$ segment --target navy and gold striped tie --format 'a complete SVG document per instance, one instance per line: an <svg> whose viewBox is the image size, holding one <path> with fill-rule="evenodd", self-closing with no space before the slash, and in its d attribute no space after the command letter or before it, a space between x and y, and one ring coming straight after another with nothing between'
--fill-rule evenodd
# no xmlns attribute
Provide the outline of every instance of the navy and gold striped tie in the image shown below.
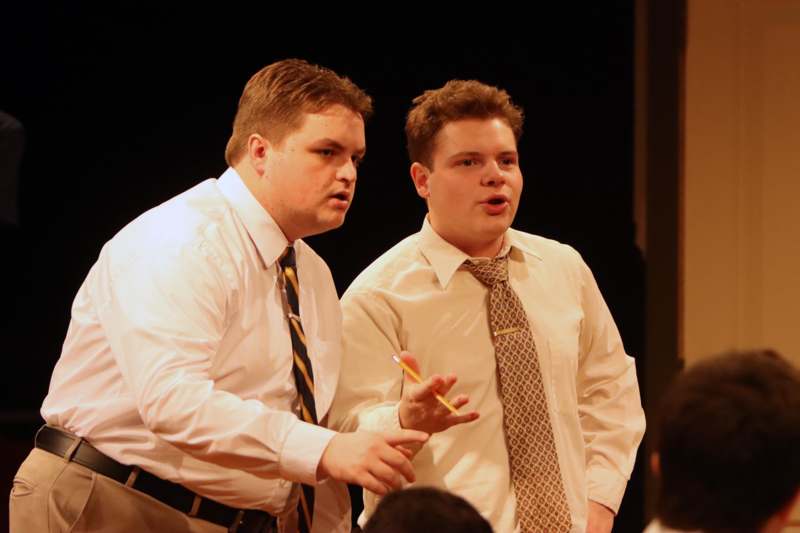
<svg viewBox="0 0 800 533"><path fill-rule="evenodd" d="M314 379L312 365L307 353L306 342L300 317L299 302L299 288L296 268L295 253L293 247L289 246L279 260L281 268L282 284L284 288L288 307L287 312L293 352L293 373L296 385L300 407L300 414L303 421L314 424L318 423L314 399ZM314 506L314 487L302 483L298 511L299 519L298 524L300 533L309 533L311 529Z"/></svg>

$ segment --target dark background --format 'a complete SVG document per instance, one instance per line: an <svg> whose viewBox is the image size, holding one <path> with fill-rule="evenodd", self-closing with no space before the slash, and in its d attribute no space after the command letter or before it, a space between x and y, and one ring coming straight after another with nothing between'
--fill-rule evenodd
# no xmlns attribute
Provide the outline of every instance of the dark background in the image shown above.
<svg viewBox="0 0 800 533"><path fill-rule="evenodd" d="M633 205L633 129L634 2L617 1L583 6L537 7L531 15L484 9L456 16L434 16L427 12L385 13L371 21L341 12L356 6L306 6L294 13L246 12L232 5L203 15L162 8L110 13L84 7L18 6L6 18L0 44L0 109L15 116L25 126L26 144L20 172L19 224L2 224L3 310L0 343L4 364L0 410L6 453L0 463L0 487L10 487L10 478L30 446L41 403L68 324L71 301L104 242L140 213L224 169L224 149L240 92L250 75L273 60L298 56L348 76L374 97L375 115L367 126L368 156L359 171L356 199L343 228L308 240L330 266L340 293L365 266L397 241L420 228L425 210L409 179L403 132L404 116L413 97L452 78L473 78L505 88L527 113L520 150L525 186L515 227L574 245L591 267L641 373L644 365L644 264L634 242ZM614 531L640 531L643 525L641 473L638 467Z"/></svg>

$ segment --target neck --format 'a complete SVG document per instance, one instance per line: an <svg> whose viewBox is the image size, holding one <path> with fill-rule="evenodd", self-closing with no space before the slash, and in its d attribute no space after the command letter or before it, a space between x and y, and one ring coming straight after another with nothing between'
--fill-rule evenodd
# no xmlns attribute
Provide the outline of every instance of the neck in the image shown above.
<svg viewBox="0 0 800 533"><path fill-rule="evenodd" d="M497 256L500 252L503 246L506 230L499 234L482 239L480 235L475 235L463 236L464 232L450 231L450 227L442 222L438 217L433 215L429 210L427 217L428 222L433 230L443 239L464 253L471 257L485 257L492 258Z"/></svg>
<svg viewBox="0 0 800 533"><path fill-rule="evenodd" d="M248 165L244 161L233 167L239 175L242 181L254 197L276 223L290 244L303 236L297 234L287 222L290 218L279 202L273 202L274 195L269 194L268 185L268 181L258 174L254 168Z"/></svg>
<svg viewBox="0 0 800 533"><path fill-rule="evenodd" d="M487 241L460 241L456 238L438 230L432 222L431 224L432 229L443 239L470 257L483 257L494 258L499 254L503 246L504 240L504 234Z"/></svg>
<svg viewBox="0 0 800 533"><path fill-rule="evenodd" d="M458 244L452 243L452 244L471 257L482 257L495 258L500 252L503 245L503 238L501 237L495 240L485 243L471 243L459 246Z"/></svg>

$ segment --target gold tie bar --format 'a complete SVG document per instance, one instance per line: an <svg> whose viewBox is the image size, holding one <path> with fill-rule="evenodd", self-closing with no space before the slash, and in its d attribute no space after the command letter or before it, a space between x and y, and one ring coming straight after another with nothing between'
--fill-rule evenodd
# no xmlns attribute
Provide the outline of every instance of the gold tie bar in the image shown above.
<svg viewBox="0 0 800 533"><path fill-rule="evenodd" d="M514 333L521 330L521 328L517 327L512 327L493 332L493 336L497 337L503 335Z"/></svg>

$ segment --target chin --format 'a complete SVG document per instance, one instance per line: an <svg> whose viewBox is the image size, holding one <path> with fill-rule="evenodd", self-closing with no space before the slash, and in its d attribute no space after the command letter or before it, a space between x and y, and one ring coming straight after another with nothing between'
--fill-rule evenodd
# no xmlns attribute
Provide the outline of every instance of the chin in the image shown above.
<svg viewBox="0 0 800 533"><path fill-rule="evenodd" d="M483 229L483 233L489 238L497 238L502 237L505 232L511 227L512 220L494 220L485 225Z"/></svg>
<svg viewBox="0 0 800 533"><path fill-rule="evenodd" d="M503 235L504 235L506 226L499 227L493 227L483 226L475 228L470 234L465 236L468 240L483 243L493 242L498 239L502 239Z"/></svg>
<svg viewBox="0 0 800 533"><path fill-rule="evenodd" d="M330 219L331 220L321 221L320 225L320 229L319 233L321 233L335 229L339 228L345 223L345 218L342 214L342 216Z"/></svg>

